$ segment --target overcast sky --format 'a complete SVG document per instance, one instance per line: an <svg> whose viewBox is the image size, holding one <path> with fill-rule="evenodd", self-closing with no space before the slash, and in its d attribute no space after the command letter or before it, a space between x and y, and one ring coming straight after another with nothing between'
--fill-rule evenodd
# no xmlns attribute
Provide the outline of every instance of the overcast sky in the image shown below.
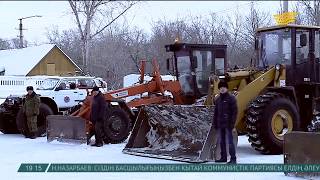
<svg viewBox="0 0 320 180"><path fill-rule="evenodd" d="M0 1L0 38L9 39L17 37L18 33L18 18L35 15L41 15L44 17L38 18L34 18L23 20L23 25L27 30L24 31L25 39L30 43L34 42L41 43L47 43L46 31L54 26L58 26L59 30L75 28L75 23L69 5L67 1ZM231 14L238 9L238 11L244 14L250 9L250 1L142 1L135 7L130 10L126 15L130 25L143 28L146 32L150 32L151 28L151 23L159 19L174 19L178 16L193 15L208 15L212 12L216 12L219 15ZM280 1L260 1L255 2L257 7L266 11L268 11L272 14L276 14L277 9L280 7ZM289 2L290 6L289 7L293 6L293 2Z"/></svg>

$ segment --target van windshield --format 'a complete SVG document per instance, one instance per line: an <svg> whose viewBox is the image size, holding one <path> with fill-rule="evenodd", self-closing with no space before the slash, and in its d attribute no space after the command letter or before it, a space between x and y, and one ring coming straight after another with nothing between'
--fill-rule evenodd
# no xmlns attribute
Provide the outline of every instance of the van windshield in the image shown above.
<svg viewBox="0 0 320 180"><path fill-rule="evenodd" d="M55 78L47 78L49 79L45 79L42 84L41 84L39 88L36 89L40 90L53 90L55 86L56 86L59 81L59 79Z"/></svg>

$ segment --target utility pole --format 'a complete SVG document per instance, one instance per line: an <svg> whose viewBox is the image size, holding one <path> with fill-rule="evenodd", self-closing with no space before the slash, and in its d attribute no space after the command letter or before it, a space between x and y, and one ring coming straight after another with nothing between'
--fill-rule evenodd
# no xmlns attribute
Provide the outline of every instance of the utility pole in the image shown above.
<svg viewBox="0 0 320 180"><path fill-rule="evenodd" d="M288 0L283 0L283 13L288 12Z"/></svg>
<svg viewBox="0 0 320 180"><path fill-rule="evenodd" d="M35 16L30 16L17 19L19 20L19 38L20 42L19 44L19 48L23 48L24 47L23 42L23 30L26 30L24 29L23 29L22 20L25 19L36 17L43 17L39 15L33 15Z"/></svg>

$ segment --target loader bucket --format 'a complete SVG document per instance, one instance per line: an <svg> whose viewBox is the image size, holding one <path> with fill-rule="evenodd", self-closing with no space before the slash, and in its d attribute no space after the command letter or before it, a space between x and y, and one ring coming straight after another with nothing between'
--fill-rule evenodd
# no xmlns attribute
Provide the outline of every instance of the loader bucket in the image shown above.
<svg viewBox="0 0 320 180"><path fill-rule="evenodd" d="M284 135L284 164L320 164L320 155L319 151L320 147L320 133L312 132L297 132L293 131L295 132L288 133ZM287 175L302 176L320 176L320 172L292 172L288 173L284 173Z"/></svg>
<svg viewBox="0 0 320 180"><path fill-rule="evenodd" d="M82 143L87 143L86 127L84 118L73 116L54 115L50 115L48 116L47 117L47 141L50 142L54 140L60 141L61 142Z"/></svg>
<svg viewBox="0 0 320 180"><path fill-rule="evenodd" d="M211 123L213 118L213 106L207 107L208 106L164 105L150 105L141 108L129 140L123 151L124 153L134 155L166 159L189 162L203 162L213 160L214 158L213 150L216 139L214 128L211 127Z"/></svg>

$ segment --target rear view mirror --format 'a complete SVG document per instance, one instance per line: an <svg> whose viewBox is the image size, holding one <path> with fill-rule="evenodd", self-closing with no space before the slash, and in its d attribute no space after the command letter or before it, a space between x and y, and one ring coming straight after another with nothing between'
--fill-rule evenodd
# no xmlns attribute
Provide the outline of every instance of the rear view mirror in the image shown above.
<svg viewBox="0 0 320 180"><path fill-rule="evenodd" d="M167 58L166 60L167 70L170 71L170 58Z"/></svg>
<svg viewBox="0 0 320 180"><path fill-rule="evenodd" d="M300 46L303 47L307 45L307 35L305 34L300 34Z"/></svg>
<svg viewBox="0 0 320 180"><path fill-rule="evenodd" d="M197 60L197 56L193 56L193 64L194 68L197 68L197 63L198 65Z"/></svg>
<svg viewBox="0 0 320 180"><path fill-rule="evenodd" d="M259 43L258 39L255 38L255 40L254 45L256 51L258 48Z"/></svg>

